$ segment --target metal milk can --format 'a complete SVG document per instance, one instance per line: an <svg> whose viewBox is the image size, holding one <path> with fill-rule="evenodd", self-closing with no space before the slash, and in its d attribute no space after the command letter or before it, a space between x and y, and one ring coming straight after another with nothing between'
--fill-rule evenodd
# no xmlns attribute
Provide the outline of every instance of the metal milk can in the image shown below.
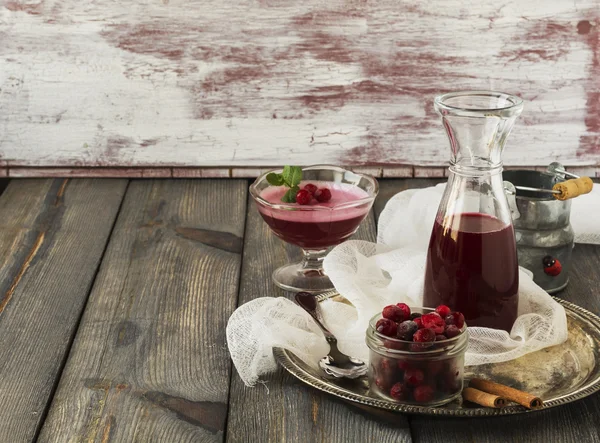
<svg viewBox="0 0 600 443"><path fill-rule="evenodd" d="M548 172L541 172L530 170L512 170L502 172L514 223L519 265L532 271L534 282L551 294L566 288L569 279L568 275L571 259L574 235L570 222L571 199L561 200L554 198L552 191L555 184L565 181L564 175Z"/></svg>

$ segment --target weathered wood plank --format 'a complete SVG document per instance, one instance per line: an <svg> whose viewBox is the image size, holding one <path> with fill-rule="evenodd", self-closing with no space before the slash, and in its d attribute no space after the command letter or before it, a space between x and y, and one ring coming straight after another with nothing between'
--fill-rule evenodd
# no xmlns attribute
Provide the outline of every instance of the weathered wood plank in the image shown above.
<svg viewBox="0 0 600 443"><path fill-rule="evenodd" d="M225 345L225 325L236 304L245 218L247 184L245 180L157 180L131 182L56 394L40 436L40 441L165 442L221 441L224 433L231 365Z"/></svg>
<svg viewBox="0 0 600 443"><path fill-rule="evenodd" d="M7 172L7 176L13 178L49 177L112 178L124 177L135 178L254 178L276 166L262 168L252 167L219 168L207 167L143 168L101 168L97 167L91 168L56 168L22 167L12 168ZM448 177L448 167L389 166L348 166L348 168L356 172L365 173L379 178ZM586 175L592 177L600 177L600 167L568 167L569 172L579 175ZM533 169L543 171L547 167L511 166L505 169Z"/></svg>
<svg viewBox="0 0 600 443"><path fill-rule="evenodd" d="M76 329L127 185L127 180L12 180L0 199L0 330L0 442L32 441L44 417Z"/></svg>
<svg viewBox="0 0 600 443"><path fill-rule="evenodd" d="M413 440L422 443L439 442L513 442L526 443L534 441L563 442L600 442L600 432L596 422L600 404L600 393L574 404L532 414L518 416L468 420L458 419L435 419L430 417L410 416L410 424ZM600 279L600 246L576 245L573 254L573 265L568 288L559 295L600 315L600 291L597 286ZM381 190L380 194L381 198L375 205L377 214L383 209L383 203L400 191L408 188L432 186L440 180L387 180L380 183Z"/></svg>
<svg viewBox="0 0 600 443"><path fill-rule="evenodd" d="M551 0L540 7L538 2L483 0L466 5L460 0L403 1L385 0L368 1L344 0L327 1L179 0L148 1L6 0L0 8L0 59L0 126L5 131L0 139L0 161L11 167L103 167L247 166L266 167L285 163L310 164L324 162L349 165L443 165L448 157L446 138L432 108L432 96L447 89L497 89L521 95L526 101L525 110L511 137L505 156L508 164L545 165L550 157L569 165L596 166L600 165L600 0Z"/></svg>
<svg viewBox="0 0 600 443"><path fill-rule="evenodd" d="M354 407L332 398L299 382L281 369L277 373L267 378L265 387L246 388L235 370L232 378L227 435L227 442L277 442L281 441L314 442L320 441L333 442L367 441L388 442L411 441L406 418L400 415L394 417L395 423L388 423L374 418ZM299 248L288 245L271 233L250 199L249 204L244 249L244 256L240 286L239 305L255 298L265 296L290 296L272 284L271 275L275 268L287 262L301 258ZM373 241L375 237L374 219L372 213L360 228L355 237Z"/></svg>
<svg viewBox="0 0 600 443"><path fill-rule="evenodd" d="M90 177L113 178L125 177L130 178L171 178L173 174L172 168L69 168L31 168L11 167L8 171L8 176L12 178L43 177Z"/></svg>
<svg viewBox="0 0 600 443"><path fill-rule="evenodd" d="M436 185L447 180L436 178L429 179L423 178L419 179L379 180L379 193L376 199L373 207L375 218L378 222L380 215L388 201L388 200L401 191L413 188L422 188Z"/></svg>

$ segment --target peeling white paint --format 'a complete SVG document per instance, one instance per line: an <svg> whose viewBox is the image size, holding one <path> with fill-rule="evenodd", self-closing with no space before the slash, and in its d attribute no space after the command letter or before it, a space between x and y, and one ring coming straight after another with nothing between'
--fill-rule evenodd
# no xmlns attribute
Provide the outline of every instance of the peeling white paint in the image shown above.
<svg viewBox="0 0 600 443"><path fill-rule="evenodd" d="M185 0L131 2L55 0L34 4L23 1L6 1L0 8L0 158L20 167L59 167L264 166L288 163L405 164L443 166L449 157L445 135L430 105L435 92L473 88L492 88L518 94L526 100L524 113L511 136L505 155L506 164L545 165L551 157L569 165L600 166L600 145L582 146L581 135L600 136L590 128L588 95L600 68L594 66L594 50L588 37L577 34L577 22L591 20L595 34L600 26L600 0L533 2L483 0L466 6L460 0L423 2L287 1L268 6L253 1Z"/></svg>

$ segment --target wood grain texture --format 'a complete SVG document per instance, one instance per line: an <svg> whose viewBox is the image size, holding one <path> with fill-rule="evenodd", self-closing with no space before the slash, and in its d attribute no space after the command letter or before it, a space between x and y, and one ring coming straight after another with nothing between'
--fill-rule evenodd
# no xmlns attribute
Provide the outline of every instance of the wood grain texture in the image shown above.
<svg viewBox="0 0 600 443"><path fill-rule="evenodd" d="M388 201L391 198L401 191L414 188L423 188L433 186L446 181L445 179L436 178L428 179L420 178L422 179L381 180L379 182L379 193L374 203L373 207L375 218L378 222L380 215Z"/></svg>
<svg viewBox="0 0 600 443"><path fill-rule="evenodd" d="M246 388L235 370L232 378L227 433L227 442L327 442L410 442L410 436L406 418L401 415L395 415L392 422L366 414L355 407L337 400L326 394L310 388L298 381L280 368L277 373L266 378L266 385L253 388ZM258 297L269 296L290 296L272 284L271 274L278 267L290 261L300 259L300 248L288 245L273 235L256 210L251 198L248 204L248 212L239 300L240 305ZM375 237L374 215L370 214L354 237L373 241Z"/></svg>
<svg viewBox="0 0 600 443"><path fill-rule="evenodd" d="M244 231L247 182L239 180L148 180L131 182L50 411L40 435L40 441L147 442L222 442L226 417L231 364L225 345L225 325L236 304L241 259L240 246Z"/></svg>
<svg viewBox="0 0 600 443"><path fill-rule="evenodd" d="M526 101L525 110L511 136L505 158L509 165L544 165L554 158L568 165L600 166L600 0L556 0L537 2L483 0L466 4L460 0L403 1L317 0L300 1L284 0L134 0L129 2L60 0L5 0L0 7L0 110L0 160L7 168L40 167L110 167L245 166L266 167L285 163L304 164L327 163L389 167L395 165L440 166L449 158L447 141L432 106L432 97L442 91L477 88L502 90L522 96Z"/></svg>
<svg viewBox="0 0 600 443"><path fill-rule="evenodd" d="M0 199L0 338L0 442L24 442L33 440L46 412L86 301L127 185L127 180L12 180Z"/></svg>
<svg viewBox="0 0 600 443"><path fill-rule="evenodd" d="M442 442L446 443L455 442L459 443L468 442L486 443L491 442L503 442L528 443L534 441L574 443L593 443L600 442L600 431L597 425L597 417L600 410L600 393L570 405L530 414L506 417L483 418L470 420L409 416L412 439L416 443ZM573 266L570 275L570 282L567 288L558 295L600 315L600 290L597 285L600 280L600 246L585 245L577 244L573 251L573 262L578 266ZM382 210L386 201L398 192L410 188L431 186L441 180L387 180L380 183L380 197L374 206L377 214Z"/></svg>
<svg viewBox="0 0 600 443"><path fill-rule="evenodd" d="M54 177L103 178L117 178L121 177L138 178L255 178L273 167L242 167L228 168L200 167L136 168L124 167L120 168L87 167L71 168L60 168L17 167L9 169L6 176L11 178ZM392 166L348 166L347 168L360 173L365 173L378 178L439 178L448 176L448 167ZM568 171L578 175L586 175L590 177L600 177L600 167L587 167L567 167ZM509 166L504 169L532 169L544 171L547 166Z"/></svg>

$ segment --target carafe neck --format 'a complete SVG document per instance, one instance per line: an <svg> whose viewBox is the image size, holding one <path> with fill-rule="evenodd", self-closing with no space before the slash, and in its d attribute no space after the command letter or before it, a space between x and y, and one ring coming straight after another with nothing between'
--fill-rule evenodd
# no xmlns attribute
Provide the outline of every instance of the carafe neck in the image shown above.
<svg viewBox="0 0 600 443"><path fill-rule="evenodd" d="M449 140L451 151L451 168L458 173L478 175L481 171L492 170L501 172L502 164L502 153L508 136L522 110L522 99L507 94L490 91L467 91L442 95L435 98L435 109L440 115Z"/></svg>

